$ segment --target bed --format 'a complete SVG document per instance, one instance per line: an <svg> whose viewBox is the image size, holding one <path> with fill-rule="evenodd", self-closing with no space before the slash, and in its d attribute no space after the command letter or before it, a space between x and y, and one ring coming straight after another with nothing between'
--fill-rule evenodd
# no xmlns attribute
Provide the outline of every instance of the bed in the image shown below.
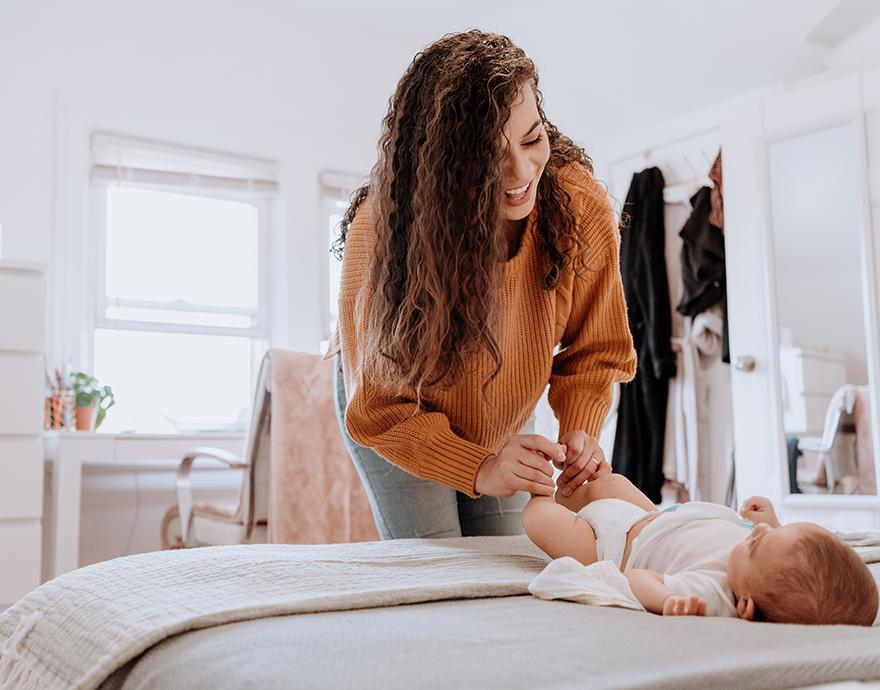
<svg viewBox="0 0 880 690"><path fill-rule="evenodd" d="M0 687L141 690L162 688L431 688L435 687L526 688L791 688L851 681L835 687L867 687L880 679L880 628L769 625L728 619L664 618L634 611L536 599L526 588L548 560L523 537L481 537L311 546L232 546L138 555L89 566L46 583L0 616Z"/></svg>

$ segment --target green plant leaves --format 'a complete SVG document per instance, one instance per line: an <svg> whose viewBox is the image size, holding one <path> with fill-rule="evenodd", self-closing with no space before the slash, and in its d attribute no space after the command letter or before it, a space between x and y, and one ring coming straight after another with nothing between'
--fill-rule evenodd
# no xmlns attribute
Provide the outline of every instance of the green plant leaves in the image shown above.
<svg viewBox="0 0 880 690"><path fill-rule="evenodd" d="M106 411L115 404L115 399L110 385L100 386L96 378L83 372L73 372L70 381L75 394L76 406L83 409L93 403L97 404L97 413L95 425L95 430L99 427L106 416Z"/></svg>

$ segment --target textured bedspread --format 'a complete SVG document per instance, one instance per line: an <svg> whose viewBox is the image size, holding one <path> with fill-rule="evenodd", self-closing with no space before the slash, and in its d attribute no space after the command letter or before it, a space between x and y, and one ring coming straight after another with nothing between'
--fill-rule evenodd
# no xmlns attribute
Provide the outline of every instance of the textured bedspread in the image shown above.
<svg viewBox="0 0 880 690"><path fill-rule="evenodd" d="M147 553L91 565L47 582L0 615L0 687L20 690L87 689L98 687L117 668L165 638L185 631L236 621L296 613L345 610L441 600L526 594L529 582L549 560L523 537L477 537L460 539L414 540L327 545L247 545Z"/></svg>
<svg viewBox="0 0 880 690"><path fill-rule="evenodd" d="M779 626L724 619L666 619L648 614L521 597L548 560L522 536L303 546L233 546L143 554L89 566L44 584L0 616L0 688L97 688L103 683L106 689L283 687L372 688L454 687L517 688L740 687L785 688L823 682L880 679L880 629Z"/></svg>

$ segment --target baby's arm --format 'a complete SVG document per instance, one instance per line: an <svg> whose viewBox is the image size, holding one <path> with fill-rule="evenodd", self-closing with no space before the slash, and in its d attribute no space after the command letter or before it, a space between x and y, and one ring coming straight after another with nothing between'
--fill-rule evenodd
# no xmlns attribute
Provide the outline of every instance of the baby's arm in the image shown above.
<svg viewBox="0 0 880 690"><path fill-rule="evenodd" d="M779 527L780 523L774 509L772 503L768 498L759 496L753 496L745 501L739 513L740 516L750 520L756 524L765 523L774 528Z"/></svg>
<svg viewBox="0 0 880 690"><path fill-rule="evenodd" d="M684 597L676 595L665 586L662 574L650 570L634 569L624 573L635 596L647 610L653 613L664 615L706 615L706 601L696 596Z"/></svg>

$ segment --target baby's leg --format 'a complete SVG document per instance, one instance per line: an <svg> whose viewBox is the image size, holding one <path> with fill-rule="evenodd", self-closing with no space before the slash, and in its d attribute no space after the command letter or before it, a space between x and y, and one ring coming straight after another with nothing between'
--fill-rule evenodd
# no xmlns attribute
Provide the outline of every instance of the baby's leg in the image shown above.
<svg viewBox="0 0 880 690"><path fill-rule="evenodd" d="M564 556L570 556L587 566L597 561L596 540L592 527L570 510L556 503L550 497L533 495L524 508L522 515L523 527L533 543L554 559Z"/></svg>
<svg viewBox="0 0 880 690"><path fill-rule="evenodd" d="M657 509L651 500L624 476L619 474L609 474L586 483L574 491L571 495L566 497L557 491L556 502L570 510L576 512L592 501L610 498L617 498L634 504L649 512Z"/></svg>

